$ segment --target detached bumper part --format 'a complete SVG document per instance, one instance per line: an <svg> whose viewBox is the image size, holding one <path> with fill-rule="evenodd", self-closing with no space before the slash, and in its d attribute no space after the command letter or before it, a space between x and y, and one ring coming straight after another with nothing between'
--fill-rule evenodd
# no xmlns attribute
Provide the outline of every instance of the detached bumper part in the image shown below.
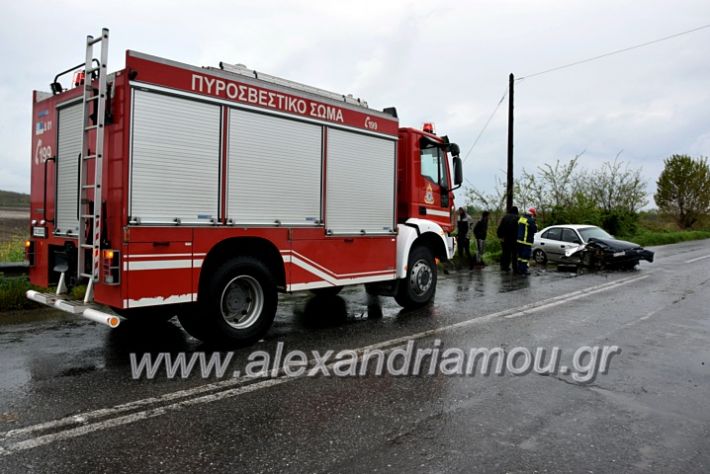
<svg viewBox="0 0 710 474"><path fill-rule="evenodd" d="M639 250L638 253L639 257L651 263L654 261L654 252L652 251L647 250L643 249L645 250Z"/></svg>
<svg viewBox="0 0 710 474"><path fill-rule="evenodd" d="M123 318L100 310L96 305L84 303L81 301L70 300L63 295L57 295L53 293L43 293L33 290L29 290L25 293L27 298L38 303L72 314L78 315L95 322L103 324L111 328L116 328L120 323Z"/></svg>
<svg viewBox="0 0 710 474"><path fill-rule="evenodd" d="M620 253L618 260L623 262L637 260L645 260L652 263L654 259L654 252L641 248L636 249L628 250ZM615 254L614 257L618 257Z"/></svg>

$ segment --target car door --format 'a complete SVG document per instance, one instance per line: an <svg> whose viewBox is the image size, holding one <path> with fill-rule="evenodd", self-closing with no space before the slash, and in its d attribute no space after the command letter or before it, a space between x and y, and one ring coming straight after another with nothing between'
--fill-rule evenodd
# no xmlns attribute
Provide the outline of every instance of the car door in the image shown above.
<svg viewBox="0 0 710 474"><path fill-rule="evenodd" d="M563 258L565 256L565 252L570 249L575 248L582 244L582 241L577 233L574 229L570 228L562 228L561 240L559 248L560 252L560 258Z"/></svg>
<svg viewBox="0 0 710 474"><path fill-rule="evenodd" d="M540 240L539 247L541 249L545 252L549 261L556 261L560 259L561 229L557 227L553 227L548 229L542 233Z"/></svg>

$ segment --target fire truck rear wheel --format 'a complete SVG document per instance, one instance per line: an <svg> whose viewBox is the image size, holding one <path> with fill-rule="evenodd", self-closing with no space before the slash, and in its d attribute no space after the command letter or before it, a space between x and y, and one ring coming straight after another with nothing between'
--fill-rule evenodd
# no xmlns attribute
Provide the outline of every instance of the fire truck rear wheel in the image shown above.
<svg viewBox="0 0 710 474"><path fill-rule="evenodd" d="M405 308L416 308L426 305L434 296L436 290L437 276L437 269L434 257L430 249L424 246L417 246L411 250L408 261L407 277L399 282L399 286L395 298L396 302L401 306Z"/></svg>
<svg viewBox="0 0 710 474"><path fill-rule="evenodd" d="M278 301L277 289L271 274L265 265L258 260L250 257L237 257L222 265L211 277L199 298L198 309L192 316L187 318L193 320L187 324L196 332L195 337L201 339L224 344L246 345L257 341L268 331L274 319Z"/></svg>

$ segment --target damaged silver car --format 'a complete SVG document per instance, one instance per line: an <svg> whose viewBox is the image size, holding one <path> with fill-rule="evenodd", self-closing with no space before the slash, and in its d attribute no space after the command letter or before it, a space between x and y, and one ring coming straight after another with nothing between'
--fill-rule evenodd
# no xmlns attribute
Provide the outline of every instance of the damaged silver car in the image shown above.
<svg viewBox="0 0 710 474"><path fill-rule="evenodd" d="M633 269L642 259L653 263L654 253L634 243L616 239L598 226L582 225L554 225L546 228L535 234L533 249L533 257L536 263L543 264L550 262L573 265L580 265L596 268L610 268Z"/></svg>

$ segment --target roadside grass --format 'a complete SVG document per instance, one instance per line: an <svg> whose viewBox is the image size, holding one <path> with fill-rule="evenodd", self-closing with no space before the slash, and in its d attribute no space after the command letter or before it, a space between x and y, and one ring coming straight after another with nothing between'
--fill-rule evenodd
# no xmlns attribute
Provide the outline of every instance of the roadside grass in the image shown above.
<svg viewBox="0 0 710 474"><path fill-rule="evenodd" d="M17 277L6 277L0 274L0 312L36 308L40 305L27 299L25 295L26 291L30 289L40 289L30 284L27 276Z"/></svg>
<svg viewBox="0 0 710 474"><path fill-rule="evenodd" d="M0 262L13 263L21 262L25 260L24 239L16 237L8 241L0 242Z"/></svg>
<svg viewBox="0 0 710 474"><path fill-rule="evenodd" d="M0 274L0 313L7 311L12 311L37 308L41 306L39 304L27 299L25 295L26 291L32 289L39 291L55 291L54 287L49 289L36 286L31 284L27 276L9 277ZM70 290L70 298L76 300L80 300L84 298L86 287L85 285L78 285Z"/></svg>
<svg viewBox="0 0 710 474"><path fill-rule="evenodd" d="M633 235L621 238L638 244L642 246L650 246L665 245L687 241L707 239L710 238L710 230L704 230L677 231L667 230L660 230L641 229Z"/></svg>

